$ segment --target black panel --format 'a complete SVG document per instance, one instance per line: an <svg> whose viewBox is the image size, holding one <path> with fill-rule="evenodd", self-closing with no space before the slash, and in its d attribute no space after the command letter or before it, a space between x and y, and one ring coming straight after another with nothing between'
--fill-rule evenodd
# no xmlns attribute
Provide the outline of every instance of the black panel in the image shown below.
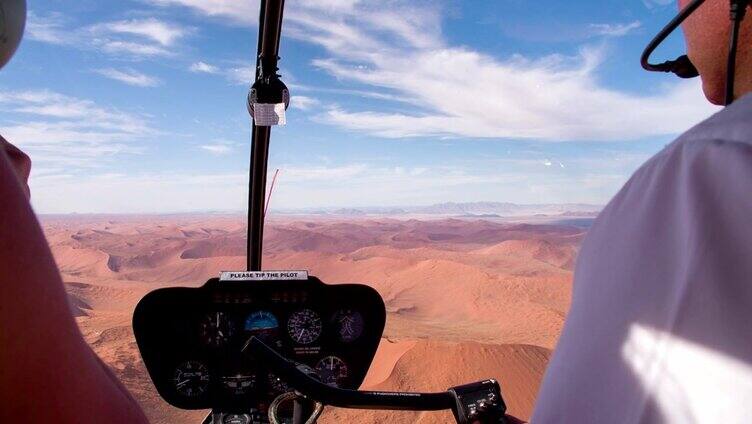
<svg viewBox="0 0 752 424"><path fill-rule="evenodd" d="M385 309L383 301L377 292L368 286L351 284L326 285L313 276L305 281L220 282L214 278L199 288L168 288L155 290L144 297L136 307L133 320L135 336L147 369L160 395L171 405L185 409L210 409L230 411L265 410L285 383L272 378L263 363L241 356L241 349L252 334L256 335L287 358L314 368L319 367L322 378L343 388L357 389L363 381L380 341L385 323Z"/></svg>

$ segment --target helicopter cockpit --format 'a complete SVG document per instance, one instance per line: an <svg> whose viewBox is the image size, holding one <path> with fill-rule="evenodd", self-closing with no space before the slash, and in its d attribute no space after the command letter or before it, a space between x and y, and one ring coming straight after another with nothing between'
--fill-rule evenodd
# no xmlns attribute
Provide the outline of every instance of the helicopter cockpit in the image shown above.
<svg viewBox="0 0 752 424"><path fill-rule="evenodd" d="M223 424L280 423L314 423L327 405L350 408L413 410L452 410L458 423L505 423L506 408L499 383L493 379L451 388L440 393L362 392L357 390L363 381L379 346L386 321L385 305L377 291L365 285L353 284L328 285L304 271L264 271L261 266L265 211L266 179L271 127L286 124L285 110L289 105L290 93L277 74L284 0L262 0L260 7L256 79L249 92L247 107L253 119L248 218L247 271L223 272L199 288L162 288L148 294L138 303L133 318L134 333L148 372L161 397L173 406L184 409L212 409L205 423Z"/></svg>

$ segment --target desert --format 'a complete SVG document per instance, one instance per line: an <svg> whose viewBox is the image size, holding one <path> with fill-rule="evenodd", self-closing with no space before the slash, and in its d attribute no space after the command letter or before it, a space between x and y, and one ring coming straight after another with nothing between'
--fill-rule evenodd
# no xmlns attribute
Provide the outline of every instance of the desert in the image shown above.
<svg viewBox="0 0 752 424"><path fill-rule="evenodd" d="M511 414L529 420L544 370L561 330L570 302L573 263L587 228L566 219L471 217L411 217L323 215L282 215L269 218L265 228L264 269L307 269L327 283L359 282L373 286L385 300L388 312L386 330L362 389L410 391L440 391L454 385L491 377L499 379ZM245 266L245 219L238 214L206 214L198 215L87 215L41 216L42 224L65 282L72 311L86 340L129 388L154 423L199 423L207 411L181 411L160 400L144 368L131 329L132 311L141 297L155 288L170 286L198 286L225 270L242 270ZM329 408L319 422L430 423L452 422L449 413L378 412Z"/></svg>

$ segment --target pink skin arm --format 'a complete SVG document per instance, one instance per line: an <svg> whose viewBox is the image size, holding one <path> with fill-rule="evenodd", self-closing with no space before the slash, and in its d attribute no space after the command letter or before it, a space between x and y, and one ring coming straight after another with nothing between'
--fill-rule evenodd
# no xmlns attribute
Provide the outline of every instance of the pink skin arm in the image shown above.
<svg viewBox="0 0 752 424"><path fill-rule="evenodd" d="M147 423L146 419L136 402L85 342L70 312L66 293L59 273L43 233L29 203L23 182L30 167L27 157L15 149L9 149L4 141L0 149L0 365L0 422L115 423ZM13 163L6 152L10 150Z"/></svg>

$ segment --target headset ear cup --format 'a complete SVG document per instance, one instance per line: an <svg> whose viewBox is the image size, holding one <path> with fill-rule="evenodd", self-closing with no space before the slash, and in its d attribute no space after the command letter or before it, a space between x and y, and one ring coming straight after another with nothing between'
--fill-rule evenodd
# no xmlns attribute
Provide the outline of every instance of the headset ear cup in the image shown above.
<svg viewBox="0 0 752 424"><path fill-rule="evenodd" d="M0 0L0 68L2 68L11 58L17 49L21 41L25 28L27 9L25 0Z"/></svg>

